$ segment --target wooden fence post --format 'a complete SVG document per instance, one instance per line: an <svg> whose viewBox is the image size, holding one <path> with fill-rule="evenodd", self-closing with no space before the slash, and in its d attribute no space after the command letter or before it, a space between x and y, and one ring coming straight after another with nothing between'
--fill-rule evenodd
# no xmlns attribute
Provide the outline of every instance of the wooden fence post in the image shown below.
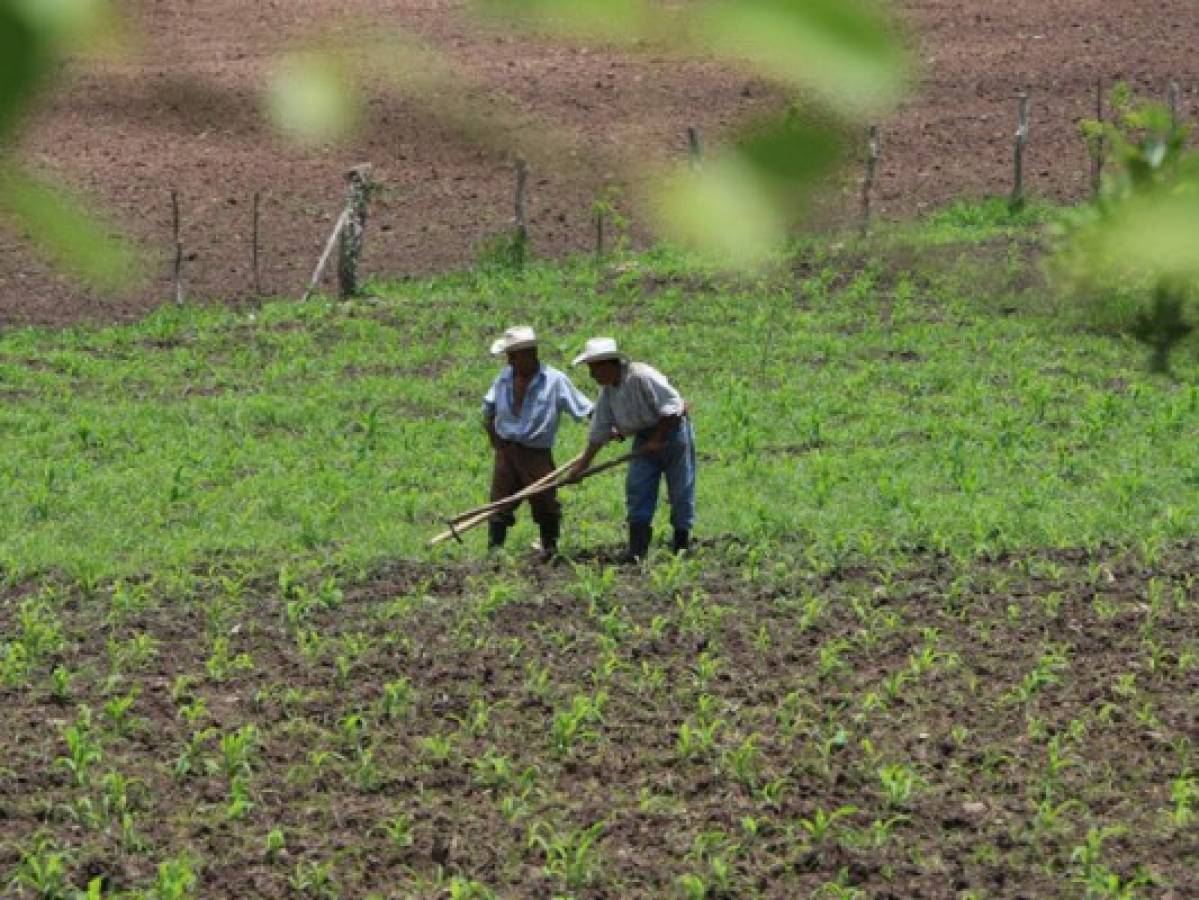
<svg viewBox="0 0 1199 900"><path fill-rule="evenodd" d="M255 191L252 200L252 244L251 248L252 276L252 288L255 296L262 296L260 272L259 236L260 234L260 192Z"/></svg>
<svg viewBox="0 0 1199 900"><path fill-rule="evenodd" d="M1104 123L1103 92L1103 81L1100 77L1096 82L1096 120L1101 128L1095 138L1095 144L1093 149L1091 179L1093 196L1098 197L1101 189L1104 158L1105 139L1102 130Z"/></svg>
<svg viewBox="0 0 1199 900"><path fill-rule="evenodd" d="M876 176L877 165L880 155L879 125L871 125L869 129L865 175L863 180L861 198L861 211L860 230L863 237L868 233L871 219L871 195Z"/></svg>
<svg viewBox="0 0 1199 900"><path fill-rule="evenodd" d="M359 291L358 270L363 243L369 197L373 187L371 177L372 165L365 163L352 168L344 174L348 185L345 223L340 233L338 268L339 297L344 300L357 295Z"/></svg>
<svg viewBox="0 0 1199 900"><path fill-rule="evenodd" d="M697 126L688 126L687 130L690 166L693 171L700 169L702 165L702 151L699 133Z"/></svg>
<svg viewBox="0 0 1199 900"><path fill-rule="evenodd" d="M173 293L175 305L182 306L184 302L182 282L183 246L181 238L181 216L178 190L171 190L173 233L175 251L173 269Z"/></svg>
<svg viewBox="0 0 1199 900"><path fill-rule="evenodd" d="M604 255L604 236L605 217L603 207L597 205L595 212L595 226L596 230L595 255L597 260L602 260Z"/></svg>
<svg viewBox="0 0 1199 900"><path fill-rule="evenodd" d="M526 260L528 237L527 198L527 190L529 170L527 161L522 154L516 158L515 165L516 183L514 201L514 225L515 229L512 244L512 261L517 268L523 267Z"/></svg>
<svg viewBox="0 0 1199 900"><path fill-rule="evenodd" d="M1014 160L1014 181L1012 193L1009 202L1010 209L1014 211L1021 209L1025 202L1024 177L1024 156L1028 141L1029 129L1029 95L1027 90L1021 90L1016 94L1019 101L1018 126L1016 133Z"/></svg>
<svg viewBox="0 0 1199 900"><path fill-rule="evenodd" d="M1180 121L1179 106L1180 108L1180 85L1175 81L1170 81L1168 88L1168 103L1171 119L1171 125L1172 131L1176 131L1179 127Z"/></svg>

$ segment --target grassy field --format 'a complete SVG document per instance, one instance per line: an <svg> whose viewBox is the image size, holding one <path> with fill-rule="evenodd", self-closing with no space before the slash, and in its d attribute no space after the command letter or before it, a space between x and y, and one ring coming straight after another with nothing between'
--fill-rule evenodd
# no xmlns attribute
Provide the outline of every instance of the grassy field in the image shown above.
<svg viewBox="0 0 1199 900"><path fill-rule="evenodd" d="M885 896L1185 896L1199 889L1197 735L1199 454L1195 355L1179 356L1175 379L1147 374L1143 349L1064 313L1028 265L1044 209L1010 220L998 205L964 205L861 244L812 242L759 279L730 278L674 251L390 284L355 302L273 302L254 309L167 308L133 327L0 334L0 522L0 705L0 883L22 896L70 896L90 883L105 896ZM488 561L480 534L429 552L424 545L445 517L485 497L490 462L477 408L497 364L484 353L491 338L515 321L539 327L543 359L562 368L587 336L605 332L667 373L692 404L701 460L696 554L620 571L607 565L624 537L619 476L600 476L566 494L565 565L538 568L523 551ZM559 456L581 449L583 428L564 425ZM523 513L514 549L535 534Z"/></svg>

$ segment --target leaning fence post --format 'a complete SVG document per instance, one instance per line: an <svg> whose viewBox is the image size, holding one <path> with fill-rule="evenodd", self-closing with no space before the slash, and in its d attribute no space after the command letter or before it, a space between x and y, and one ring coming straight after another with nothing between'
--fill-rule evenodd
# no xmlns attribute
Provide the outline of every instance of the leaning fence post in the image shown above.
<svg viewBox="0 0 1199 900"><path fill-rule="evenodd" d="M339 298L346 299L359 294L358 271L367 217L367 207L372 185L371 176L372 168L370 164L364 163L352 168L345 173L348 186L345 222L340 234L338 268Z"/></svg>
<svg viewBox="0 0 1199 900"><path fill-rule="evenodd" d="M693 171L698 170L702 165L702 151L699 133L697 126L688 126L687 130L690 166Z"/></svg>
<svg viewBox="0 0 1199 900"><path fill-rule="evenodd" d="M1024 182L1024 156L1029 134L1029 93L1025 90L1021 90L1016 94L1019 101L1019 114L1015 145L1014 160L1014 185L1008 206L1014 211L1023 207L1025 201Z"/></svg>
<svg viewBox="0 0 1199 900"><path fill-rule="evenodd" d="M871 125L869 129L865 176L863 180L861 198L861 214L860 229L863 237L869 232L871 214L871 195L875 179L880 150L879 126Z"/></svg>
<svg viewBox="0 0 1199 900"><path fill-rule="evenodd" d="M183 246L181 238L181 215L178 191L171 190L173 233L175 251L173 269L173 294L176 305L183 306L184 300L182 281Z"/></svg>

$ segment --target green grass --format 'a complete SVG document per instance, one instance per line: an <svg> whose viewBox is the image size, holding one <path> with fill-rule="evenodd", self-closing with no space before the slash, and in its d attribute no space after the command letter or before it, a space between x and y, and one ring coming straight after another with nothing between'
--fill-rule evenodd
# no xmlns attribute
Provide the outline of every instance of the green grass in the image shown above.
<svg viewBox="0 0 1199 900"><path fill-rule="evenodd" d="M1199 664L1195 530L1199 498L1194 356L1178 356L1177 381L1148 375L1138 345L1031 312L1061 305L1020 272L1036 227L985 204L855 241L811 243L770 274L739 281L666 249L597 266L589 260L391 285L354 304L277 302L255 312L168 308L135 327L0 335L0 434L4 435L0 615L0 886L19 897L244 896L904 896L1020 894L1111 896L1193 888L1196 867L1193 684ZM544 358L561 365L590 334L609 333L668 373L693 404L702 458L698 553L616 568L578 552L622 540L622 492L615 474L568 493L567 566L535 566L520 552L483 561L482 535L428 552L441 516L485 497L490 465L477 405L497 366L484 349L502 327L531 320L547 338ZM583 428L566 424L560 454L580 446Z"/></svg>
<svg viewBox="0 0 1199 900"><path fill-rule="evenodd" d="M0 567L12 582L55 570L89 583L131 575L229 565L255 572L305 562L364 570L388 558L421 556L443 517L483 500L491 461L478 420L478 402L498 366L485 352L490 339L509 323L531 321L546 338L542 358L561 368L586 337L605 332L667 373L692 403L701 458L698 534L790 547L823 564L926 547L966 556L1016 548L1169 541L1195 532L1199 519L1199 448L1191 437L1199 404L1194 357L1180 358L1179 383L1146 374L1142 349L1129 341L1086 333L1050 318L996 314L984 282L947 271L873 263L845 271L846 255L809 247L807 267L779 269L754 281L727 278L678 253L662 250L598 267L586 260L377 286L379 296L352 303L279 301L253 312L166 307L136 326L58 331L19 330L0 335L0 429L6 450L0 465ZM615 475L572 490L567 506L566 549L621 540L622 493ZM942 212L905 237L920 246L940 245L952 231L964 243L1012 233L999 211L985 205ZM566 423L559 437L561 457L582 447L583 428ZM481 538L432 553L437 559L481 552Z"/></svg>

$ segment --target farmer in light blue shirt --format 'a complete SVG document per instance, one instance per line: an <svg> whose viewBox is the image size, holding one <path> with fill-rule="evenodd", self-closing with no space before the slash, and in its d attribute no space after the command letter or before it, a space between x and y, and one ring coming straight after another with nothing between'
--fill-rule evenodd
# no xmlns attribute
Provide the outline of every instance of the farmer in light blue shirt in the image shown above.
<svg viewBox="0 0 1199 900"><path fill-rule="evenodd" d="M494 464L491 491L492 501L511 496L555 470L552 451L561 413L565 412L578 421L590 415L594 406L562 372L539 361L536 334L531 326L513 326L491 345L492 356L505 356L508 364L496 378L484 398L482 410L484 426L494 451ZM542 558L547 560L555 557L560 533L561 507L554 489L529 497L532 514L540 529ZM513 505L497 512L489 522L489 549L503 547L508 530L515 521Z"/></svg>

